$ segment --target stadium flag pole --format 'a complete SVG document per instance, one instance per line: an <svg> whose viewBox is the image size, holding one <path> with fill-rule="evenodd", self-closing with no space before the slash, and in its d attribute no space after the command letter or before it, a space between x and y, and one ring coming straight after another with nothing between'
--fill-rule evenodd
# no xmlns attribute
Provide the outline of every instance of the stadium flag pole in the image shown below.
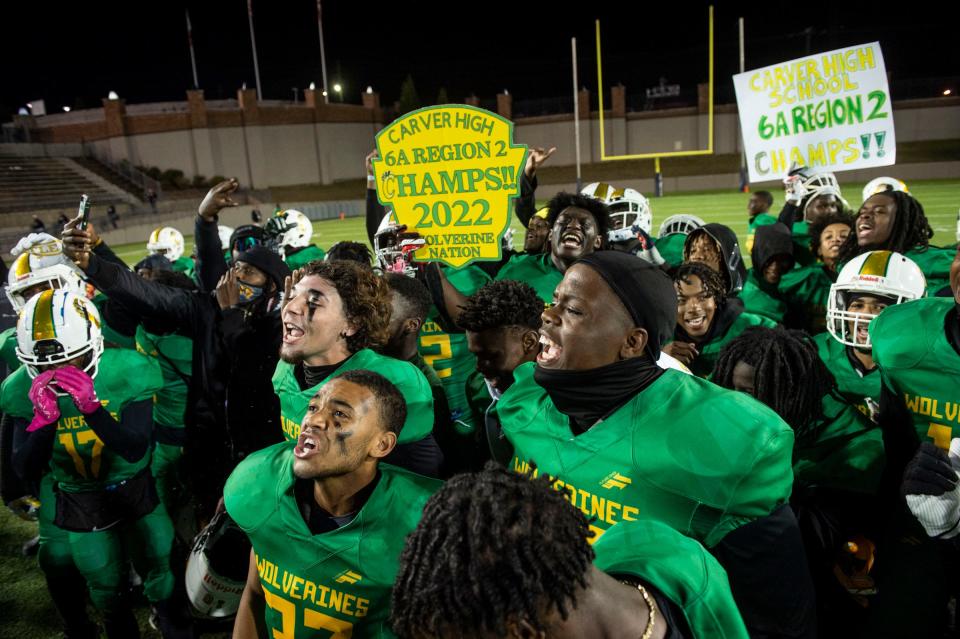
<svg viewBox="0 0 960 639"><path fill-rule="evenodd" d="M580 128L579 100L578 93L577 45L575 36L571 39L572 51L573 98L574 108L574 126L575 148L576 170L576 189L579 194L582 185L581 170Z"/></svg>
<svg viewBox="0 0 960 639"><path fill-rule="evenodd" d="M317 0L317 15L319 35L320 52L321 58L322 84L322 93L325 103L329 103L329 98L326 61L325 56L324 38L323 34L322 19L322 13L321 0Z"/></svg>
<svg viewBox="0 0 960 639"><path fill-rule="evenodd" d="M738 22L739 58L739 69L740 73L745 73L745 56L744 33L744 17L739 17ZM740 192L749 192L749 188L746 151L744 146L741 155L740 180ZM737 119L737 126L739 131L740 126L739 117ZM742 130L741 132L741 141L742 139Z"/></svg>
<svg viewBox="0 0 960 639"><path fill-rule="evenodd" d="M199 89L198 75L197 70L195 52L192 37L192 27L188 9L185 10L186 18L186 23L188 42L190 54L193 78L194 85L194 89Z"/></svg>
<svg viewBox="0 0 960 639"><path fill-rule="evenodd" d="M247 0L248 12L248 18L253 58L258 102L263 100L261 85L254 29L253 20L253 15L252 0Z"/></svg>

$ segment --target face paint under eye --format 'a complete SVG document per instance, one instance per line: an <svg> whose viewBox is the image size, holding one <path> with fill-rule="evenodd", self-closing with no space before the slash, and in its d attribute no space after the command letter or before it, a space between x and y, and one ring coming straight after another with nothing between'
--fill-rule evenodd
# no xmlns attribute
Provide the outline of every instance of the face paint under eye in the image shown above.
<svg viewBox="0 0 960 639"><path fill-rule="evenodd" d="M345 431L339 432L335 435L335 440L337 443L341 456L347 456L348 450L347 452L346 440L353 435L353 431Z"/></svg>

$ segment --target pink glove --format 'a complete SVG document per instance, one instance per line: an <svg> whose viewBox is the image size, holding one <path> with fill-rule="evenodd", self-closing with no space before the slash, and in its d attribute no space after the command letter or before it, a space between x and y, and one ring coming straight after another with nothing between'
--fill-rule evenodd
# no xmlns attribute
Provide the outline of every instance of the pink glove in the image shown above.
<svg viewBox="0 0 960 639"><path fill-rule="evenodd" d="M28 395L34 407L34 416L26 431L32 432L56 422L60 416L57 400L57 393L49 386L55 371L45 371L34 378Z"/></svg>
<svg viewBox="0 0 960 639"><path fill-rule="evenodd" d="M84 414L90 414L96 411L101 405L96 395L92 378L84 372L72 366L66 366L55 371L54 376L56 383L62 390L70 395L79 411Z"/></svg>

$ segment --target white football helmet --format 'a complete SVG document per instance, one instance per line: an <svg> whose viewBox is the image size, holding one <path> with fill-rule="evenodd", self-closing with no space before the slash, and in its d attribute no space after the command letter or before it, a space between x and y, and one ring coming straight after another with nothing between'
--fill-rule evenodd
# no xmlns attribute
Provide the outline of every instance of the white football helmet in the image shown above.
<svg viewBox="0 0 960 639"><path fill-rule="evenodd" d="M405 227L398 223L392 211L388 211L382 220L374 237L374 251L377 268L383 272L396 272L412 277L416 276L416 268L411 265L414 252L425 245L425 240L416 233L406 232Z"/></svg>
<svg viewBox="0 0 960 639"><path fill-rule="evenodd" d="M66 362L89 353L93 354L91 361L82 369L92 377L97 376L99 359L103 351L100 314L93 303L71 291L61 290L46 290L30 299L18 317L16 356L26 366L29 376L34 379L39 373L39 367Z"/></svg>
<svg viewBox="0 0 960 639"><path fill-rule="evenodd" d="M8 272L8 280L5 292L14 310L19 311L36 292L36 287L67 290L83 295L86 287L79 271L75 266L63 253L61 241L45 233L32 233L18 242L10 253L16 257Z"/></svg>
<svg viewBox="0 0 960 639"><path fill-rule="evenodd" d="M831 285L827 309L827 327L831 335L842 344L864 348L872 348L867 326L877 316L874 314L851 312L847 310L854 297L861 295L875 296L889 299L891 305L922 298L926 288L925 277L920 269L912 260L897 252L879 250L867 252L854 258L842 268L835 283ZM858 335L862 330L864 335Z"/></svg>
<svg viewBox="0 0 960 639"><path fill-rule="evenodd" d="M652 224L653 220L651 208L648 199L639 192L631 188L618 189L606 183L590 183L581 190L581 194L604 202L610 210L610 216L617 228L629 228L635 224L648 234L652 231Z"/></svg>
<svg viewBox="0 0 960 639"><path fill-rule="evenodd" d="M182 256L184 251L184 238L181 232L172 227L159 227L150 234L146 248L150 254L160 254L164 256L172 262L174 262Z"/></svg>
<svg viewBox="0 0 960 639"><path fill-rule="evenodd" d="M803 213L804 221L809 222L808 211L810 204L819 196L835 196L845 210L850 207L842 196L839 184L834 174L830 172L815 172L807 167L799 167L790 171L790 175L800 175L800 190L804 195L804 206ZM786 197L789 201L789 192Z"/></svg>
<svg viewBox="0 0 960 639"><path fill-rule="evenodd" d="M675 214L665 219L661 224L658 231L658 237L663 237L669 235L676 234L689 235L689 233L705 224L703 220L697 216L690 214Z"/></svg>
<svg viewBox="0 0 960 639"><path fill-rule="evenodd" d="M279 247L285 247L301 248L308 246L313 233L312 223L305 214L295 209L287 209L277 216L283 217L288 229L279 237Z"/></svg>
<svg viewBox="0 0 960 639"><path fill-rule="evenodd" d="M249 544L244 533L225 512L217 514L197 537L188 560L185 577L187 595L194 613L199 617L209 619L224 619L234 616L237 612L246 580L243 569L238 567L237 557L249 554Z"/></svg>
<svg viewBox="0 0 960 639"><path fill-rule="evenodd" d="M899 191L909 193L907 186L903 181L892 177L879 177L872 180L865 185L862 192L862 201L864 202L872 195L889 191Z"/></svg>
<svg viewBox="0 0 960 639"><path fill-rule="evenodd" d="M218 225L218 233L221 244L222 250L226 250L230 248L230 244L229 241L234 231L233 227L222 225Z"/></svg>

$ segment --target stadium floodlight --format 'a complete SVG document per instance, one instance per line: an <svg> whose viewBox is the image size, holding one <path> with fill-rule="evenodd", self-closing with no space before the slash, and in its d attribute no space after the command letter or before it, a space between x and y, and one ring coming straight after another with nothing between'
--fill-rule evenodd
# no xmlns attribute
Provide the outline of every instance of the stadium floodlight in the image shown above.
<svg viewBox="0 0 960 639"><path fill-rule="evenodd" d="M315 90L316 88L315 82L311 82L309 85L309 90Z"/></svg>
<svg viewBox="0 0 960 639"><path fill-rule="evenodd" d="M342 88L341 84L337 83L336 82L333 86L333 91L338 94L342 93Z"/></svg>
<svg viewBox="0 0 960 639"><path fill-rule="evenodd" d="M325 89L323 92L322 90L322 95L323 97L327 97L328 93Z"/></svg>
<svg viewBox="0 0 960 639"><path fill-rule="evenodd" d="M946 96L947 96L951 95L952 91L951 89L947 89L943 91L943 95Z"/></svg>
<svg viewBox="0 0 960 639"><path fill-rule="evenodd" d="M33 104L31 103L27 103L26 106L27 108L32 110L33 108Z"/></svg>
<svg viewBox="0 0 960 639"><path fill-rule="evenodd" d="M71 111L71 107L67 106L63 106L62 108L64 112L69 112Z"/></svg>
<svg viewBox="0 0 960 639"><path fill-rule="evenodd" d="M108 96L107 96L109 100L118 100L119 98L118 94L114 91L110 90L112 91L109 91Z"/></svg>
<svg viewBox="0 0 960 639"><path fill-rule="evenodd" d="M373 94L374 92L372 86L368 86L365 93L369 94Z"/></svg>

